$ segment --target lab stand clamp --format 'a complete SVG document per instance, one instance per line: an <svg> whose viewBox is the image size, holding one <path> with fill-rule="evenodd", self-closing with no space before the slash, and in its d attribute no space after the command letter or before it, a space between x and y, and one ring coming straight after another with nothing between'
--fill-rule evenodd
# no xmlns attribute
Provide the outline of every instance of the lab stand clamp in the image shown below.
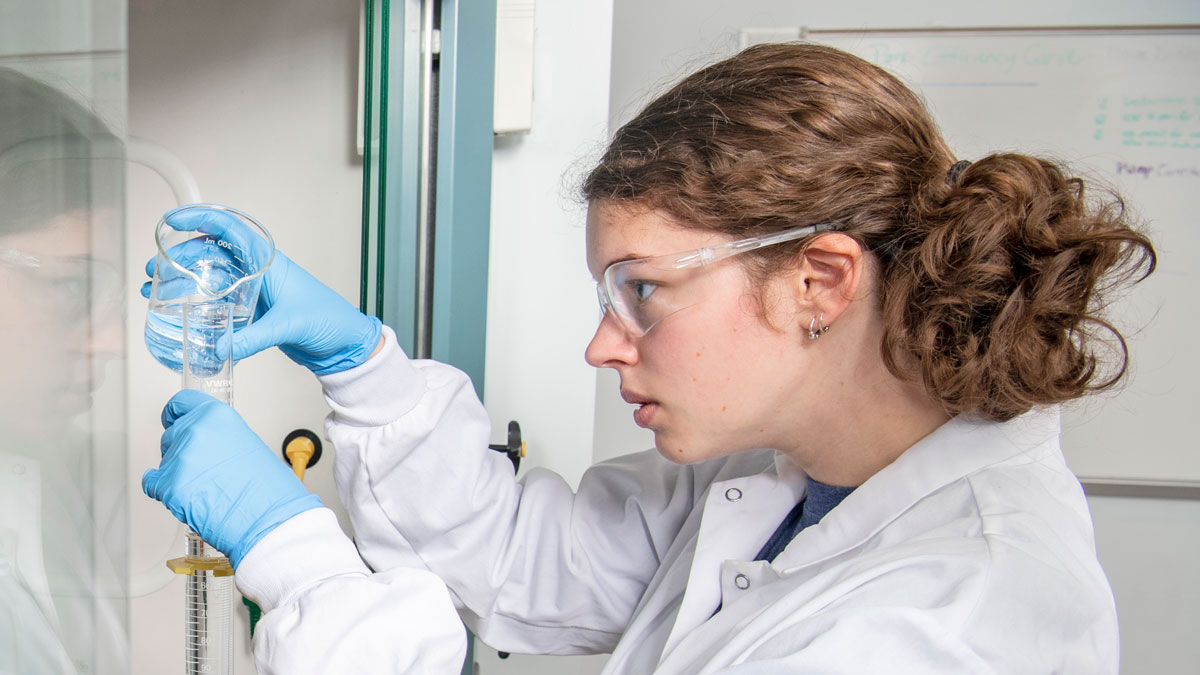
<svg viewBox="0 0 1200 675"><path fill-rule="evenodd" d="M203 576L207 573L214 577L226 577L233 576L234 572L229 560L223 556L206 557L198 554L202 549L192 552L193 546L189 548L189 554L182 557L167 560L166 565L174 574Z"/></svg>
<svg viewBox="0 0 1200 675"><path fill-rule="evenodd" d="M525 448L519 423L515 420L508 422L508 438L506 444L492 444L487 447L492 450L504 453L511 460L515 472L519 469L520 459L526 456Z"/></svg>
<svg viewBox="0 0 1200 675"><path fill-rule="evenodd" d="M513 465L515 473L519 468L520 461L526 454L525 444L523 440L520 425L514 420L509 422L508 427L508 435L507 444L490 444L488 449L504 453L509 458ZM511 655L507 652L502 651L498 653L500 659L506 659Z"/></svg>

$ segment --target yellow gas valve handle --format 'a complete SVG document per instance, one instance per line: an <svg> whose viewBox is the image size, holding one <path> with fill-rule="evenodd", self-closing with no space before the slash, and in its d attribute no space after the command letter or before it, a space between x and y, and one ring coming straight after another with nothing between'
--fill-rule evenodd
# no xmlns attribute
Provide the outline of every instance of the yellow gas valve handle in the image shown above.
<svg viewBox="0 0 1200 675"><path fill-rule="evenodd" d="M312 432L306 429L297 429L286 436L283 443L282 453L285 460L290 464L298 478L303 481L305 470L315 465L320 458L322 452L320 439Z"/></svg>

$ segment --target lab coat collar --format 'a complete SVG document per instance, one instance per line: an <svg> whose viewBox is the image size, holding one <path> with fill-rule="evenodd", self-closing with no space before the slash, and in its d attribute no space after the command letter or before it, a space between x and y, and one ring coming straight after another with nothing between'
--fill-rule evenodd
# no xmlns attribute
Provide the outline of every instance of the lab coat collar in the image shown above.
<svg viewBox="0 0 1200 675"><path fill-rule="evenodd" d="M729 560L749 560L767 539L790 509L803 497L806 485L805 474L783 455L775 452L772 467L770 451L753 451L727 460L724 465L725 473L709 485L703 500L702 515L695 537L688 544L689 549L682 552L681 559L688 561L688 574L669 577L677 586L682 599L663 651L664 657L686 636L711 617L721 602L720 579Z"/></svg>
<svg viewBox="0 0 1200 675"><path fill-rule="evenodd" d="M965 415L953 418L916 443L853 492L818 524L801 531L789 546L777 557L772 566L778 573L786 573L807 565L833 557L860 544L881 530L923 498L941 488L987 467L1036 450L1052 441L1056 452L1060 429L1059 410L1057 406L1029 412L1005 423L996 423ZM785 474L787 459L777 452L776 465L782 479L795 480L791 472Z"/></svg>
<svg viewBox="0 0 1200 675"><path fill-rule="evenodd" d="M911 447L849 495L819 523L800 532L772 563L750 560L789 510L805 495L807 475L780 452L774 452L774 465L747 472L756 459L748 456L731 460L726 466L733 476L712 482L704 499L704 514L687 556L691 563L684 586L678 590L684 595L661 656L664 661L695 629L709 618L738 573L752 579L755 584L787 575L850 550L869 539L927 495L985 467L1031 451L1057 438L1059 427L1057 408L1029 414L1002 424L961 416L952 419ZM736 492L737 500L728 499L731 490Z"/></svg>

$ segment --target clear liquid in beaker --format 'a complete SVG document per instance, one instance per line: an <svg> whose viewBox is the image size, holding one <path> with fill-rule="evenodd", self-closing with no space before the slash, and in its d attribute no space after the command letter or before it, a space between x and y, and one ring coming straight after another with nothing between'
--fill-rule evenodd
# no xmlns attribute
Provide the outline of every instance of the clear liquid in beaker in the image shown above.
<svg viewBox="0 0 1200 675"><path fill-rule="evenodd" d="M146 345L155 359L176 372L184 371L185 361L195 377L208 378L224 368L218 346L229 351L225 334L241 329L252 321L265 274L274 259L274 242L268 231L246 214L220 205L194 204L174 210L161 219L155 229L156 256L148 294L149 304L144 336ZM230 324L226 326L207 308L230 304Z"/></svg>
<svg viewBox="0 0 1200 675"><path fill-rule="evenodd" d="M217 301L196 303L158 303L150 305L145 328L145 339L149 350L160 363L184 375L184 387L205 391L229 403L232 392L232 364L230 358L232 332L249 323L250 315L239 317L233 314L235 307L232 303Z"/></svg>

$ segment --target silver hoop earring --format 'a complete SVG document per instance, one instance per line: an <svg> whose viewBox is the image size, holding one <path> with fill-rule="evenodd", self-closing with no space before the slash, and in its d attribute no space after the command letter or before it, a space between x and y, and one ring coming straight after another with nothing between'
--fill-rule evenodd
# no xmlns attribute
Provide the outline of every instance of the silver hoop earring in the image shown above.
<svg viewBox="0 0 1200 675"><path fill-rule="evenodd" d="M828 331L830 327L823 324L823 313L821 313L819 317L814 316L811 322L808 331L808 336L810 340L816 340L824 333Z"/></svg>

